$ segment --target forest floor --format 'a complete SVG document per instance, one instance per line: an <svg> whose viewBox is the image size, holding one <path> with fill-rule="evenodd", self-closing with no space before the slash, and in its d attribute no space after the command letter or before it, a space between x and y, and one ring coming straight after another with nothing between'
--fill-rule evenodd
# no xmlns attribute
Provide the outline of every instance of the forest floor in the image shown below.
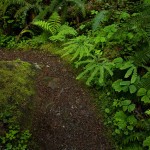
<svg viewBox="0 0 150 150"><path fill-rule="evenodd" d="M0 60L11 60L20 59L31 63L35 65L39 69L38 73L36 77L35 85L36 93L34 100L35 105L32 117L32 125L31 132L34 140L38 145L40 150L113 150L111 140L108 139L107 132L102 122L102 117L98 116L94 105L92 102L94 98L91 93L90 95L89 89L85 88L82 84L77 81L76 82L74 70L57 56L42 52L34 51L25 51L27 52L19 51L8 51L0 50Z"/></svg>

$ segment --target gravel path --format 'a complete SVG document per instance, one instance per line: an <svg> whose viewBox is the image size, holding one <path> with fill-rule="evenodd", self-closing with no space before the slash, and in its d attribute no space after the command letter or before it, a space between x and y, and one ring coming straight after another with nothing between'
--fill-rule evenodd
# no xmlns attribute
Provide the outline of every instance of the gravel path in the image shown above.
<svg viewBox="0 0 150 150"><path fill-rule="evenodd" d="M11 60L20 59L34 64L39 70L36 79L36 95L34 100L36 104L34 111L33 118L32 127L31 131L33 135L33 140L38 144L39 150L113 150L111 142L107 138L105 133L107 132L102 123L100 118L96 117L96 111L94 105L91 103L92 97L87 89L83 88L83 87L80 83L76 81L74 71L67 65L57 56L36 51L20 52L22 51L14 52L5 52L0 49L0 60Z"/></svg>

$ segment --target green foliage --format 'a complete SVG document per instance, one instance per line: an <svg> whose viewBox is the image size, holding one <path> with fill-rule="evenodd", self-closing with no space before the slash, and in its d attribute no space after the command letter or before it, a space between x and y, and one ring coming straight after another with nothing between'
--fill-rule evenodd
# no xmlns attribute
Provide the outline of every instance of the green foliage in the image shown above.
<svg viewBox="0 0 150 150"><path fill-rule="evenodd" d="M81 61L77 62L77 66L82 64L86 64L86 63L88 64L84 67L84 71L76 77L78 78L76 79L79 79L85 76L86 74L88 77L86 83L87 85L91 85L91 81L98 79L99 86L100 85L104 85L104 81L105 81L108 75L113 76L113 70L112 72L114 64L111 62L110 62L106 59L102 58L98 58L95 56L91 57L91 59L87 59L86 61Z"/></svg>
<svg viewBox="0 0 150 150"><path fill-rule="evenodd" d="M15 45L16 47L16 41L15 37L9 36L4 35L0 34L0 47L4 47L13 48Z"/></svg>
<svg viewBox="0 0 150 150"><path fill-rule="evenodd" d="M71 57L71 60L75 60L76 59L81 60L82 58L90 55L90 53L94 48L93 44L91 43L91 39L83 35L70 40L70 41L64 44L64 46L63 50L62 50L64 54L63 53L62 57L69 55L71 55L72 59Z"/></svg>
<svg viewBox="0 0 150 150"><path fill-rule="evenodd" d="M150 70L148 66L149 62L149 42L147 39L148 35L146 30L148 26L147 22L144 26L138 21L135 22L135 18L139 18L139 13L130 13L126 10L117 10L111 11L107 10L103 10L95 17L93 25L93 31L88 33L86 38L84 34L84 39L94 47L90 50L88 50L88 53L84 52L85 45L83 41L81 36L71 40L64 48L64 56L72 56L73 60L75 63L76 67L82 67L82 71L77 77L77 79L85 79L87 85L93 86L99 89L103 89L99 87L105 85L105 88L109 89L110 97L104 99L108 101L104 109L106 116L108 120L106 124L110 125L113 130L113 135L120 149L127 149L144 150L146 149L143 144L143 141L149 136L150 130L148 126L149 122L150 111L149 106L149 89L150 91L149 83L150 79L149 70ZM117 97L112 103L112 97ZM140 14L144 14L142 9ZM78 44L81 40L83 44ZM81 45L79 49L77 45ZM89 37L90 41L87 40ZM110 88L112 84L112 89ZM134 10L130 10L133 12ZM140 89L144 89L143 91Z"/></svg>
<svg viewBox="0 0 150 150"><path fill-rule="evenodd" d="M107 20L107 17L108 11L104 10L102 11L100 11L100 12L96 14L95 18L93 19L92 30L94 31L101 25L99 24Z"/></svg>
<svg viewBox="0 0 150 150"><path fill-rule="evenodd" d="M5 33L13 35L19 34L20 31L30 27L29 22L31 22L35 16L42 8L40 4L40 1L37 1L35 4L33 1L21 0L14 0L10 1L6 0L3 0L3 2L1 6L0 7L0 11L2 12L1 17L1 19L0 19L2 23L1 26Z"/></svg>
<svg viewBox="0 0 150 150"><path fill-rule="evenodd" d="M149 150L150 150L150 135L149 137L145 137L147 138L143 141L143 146L145 146L149 147Z"/></svg>
<svg viewBox="0 0 150 150"><path fill-rule="evenodd" d="M82 14L85 18L86 14L85 4L83 0L66 0L69 2L74 2L72 3L76 4L77 7L78 5L79 11L81 11Z"/></svg>
<svg viewBox="0 0 150 150"><path fill-rule="evenodd" d="M71 6L74 6L78 11L79 12L85 17L86 14L85 5L84 1L80 0L60 0L62 1L58 0L51 0L51 1L48 7L42 12L44 15L44 16L49 12L51 13L55 11L61 11L62 15L62 16L66 14L67 12L67 8L69 8L71 2Z"/></svg>
<svg viewBox="0 0 150 150"><path fill-rule="evenodd" d="M60 15L59 17L58 13L54 12L46 23L46 21L39 20L35 20L33 23L33 24L38 26L42 28L44 30L49 32L53 35L54 35L58 32L58 28L59 29L61 25L60 24Z"/></svg>
<svg viewBox="0 0 150 150"><path fill-rule="evenodd" d="M5 145L5 149L8 150L26 150L28 147L28 140L30 139L31 135L28 130L27 130L20 132L20 130L19 126L9 126L9 129L5 136L1 137L0 138L0 143L3 145L1 146Z"/></svg>
<svg viewBox="0 0 150 150"><path fill-rule="evenodd" d="M59 41L64 42L68 39L67 38L76 36L77 35L77 31L73 28L68 26L69 25L63 25L58 29L58 33L56 35L50 36L49 40L50 39L52 41Z"/></svg>
<svg viewBox="0 0 150 150"><path fill-rule="evenodd" d="M150 90L146 90L145 88L140 88L137 93L137 96L142 96L141 101L145 103L146 104L150 104Z"/></svg>
<svg viewBox="0 0 150 150"><path fill-rule="evenodd" d="M133 129L134 131L134 126L136 125L137 121L137 119L132 115L129 116L127 115L122 111L120 111L116 112L116 113L113 119L115 120L113 122L116 127L114 135L115 134L121 134L128 135Z"/></svg>
<svg viewBox="0 0 150 150"><path fill-rule="evenodd" d="M27 149L28 143L28 141L31 135L28 130L24 129L23 125L21 124L21 120L26 114L22 113L30 106L28 105L32 103L31 101L31 97L34 93L32 85L33 82L31 78L32 77L34 76L34 73L31 68L31 64L23 62L19 60L15 60L17 61L1 61L0 64L0 73L1 77L0 82L0 124L2 128L0 130L0 138L1 148L4 149L11 150L9 149L19 150L23 150Z"/></svg>
<svg viewBox="0 0 150 150"><path fill-rule="evenodd" d="M13 47L18 46L18 48L25 47L47 47L47 49L52 49L52 43L46 43L48 39L58 45L62 42L66 42L62 50L61 51L62 57L66 57L74 63L77 68L80 67L81 72L77 77L77 79L84 79L87 85L92 86L98 90L102 89L107 92L103 94L105 98L101 98L103 110L105 111L106 123L112 130L113 136L120 149L129 150L143 150L150 149L149 141L150 131L150 111L149 107L150 99L150 70L149 66L150 62L150 10L150 6L148 0L134 2L125 0L117 1L97 1L67 0L37 1L34 6L34 1L30 2L26 0L12 0L14 1L3 0L0 4L0 12L3 31L12 33L13 29L19 29L18 43L16 44L15 38L10 36L0 36L0 47ZM2 91L0 96L1 100L0 101L1 107L10 102L20 103L22 100L19 96L13 95L14 86L18 90L17 93L23 95L23 96L32 94L23 86L26 82L25 80L18 78L20 84L23 88L21 92L18 88L18 85L8 86L9 92ZM10 106L0 115L3 121L11 122L16 119L12 117L12 110L16 110L16 106ZM37 26L27 25L26 23L26 19L27 15L31 17L32 24ZM70 25L74 25L81 31L77 38L77 31L71 27L68 26ZM69 24L67 25L61 25L61 22L65 22L64 18L68 18ZM32 36L32 40L25 38L26 34L30 34ZM45 32L37 31L36 26L42 28ZM5 71L10 79L14 82L14 81L9 74L9 71ZM15 99L9 98L9 94L15 97ZM32 30L34 34L27 32ZM4 75L3 79L8 81ZM86 14L88 14L89 18L86 18ZM22 91L26 91L24 95ZM15 16L12 16L12 11ZM41 46L42 43L46 44ZM82 17L80 14L82 11ZM10 138L12 133L10 132Z"/></svg>

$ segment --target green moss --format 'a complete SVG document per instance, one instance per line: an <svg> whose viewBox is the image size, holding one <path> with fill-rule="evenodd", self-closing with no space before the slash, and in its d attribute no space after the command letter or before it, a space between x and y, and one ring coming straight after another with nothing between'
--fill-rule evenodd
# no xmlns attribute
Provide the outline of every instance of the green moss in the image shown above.
<svg viewBox="0 0 150 150"><path fill-rule="evenodd" d="M28 111L32 103L32 96L34 95L33 80L34 74L35 74L32 68L31 64L18 60L14 60L16 61L1 61L0 64L0 127L1 125L0 132L0 142L2 145L2 149L4 148L8 149L8 145L11 149L17 149L17 147L20 141L27 132L27 126L22 124L22 121L26 114L25 113L27 109ZM28 134L25 139L25 140L22 141L22 147L27 147L27 142L30 134ZM30 119L29 119L25 121L28 125L28 123ZM12 133L16 133L13 136Z"/></svg>

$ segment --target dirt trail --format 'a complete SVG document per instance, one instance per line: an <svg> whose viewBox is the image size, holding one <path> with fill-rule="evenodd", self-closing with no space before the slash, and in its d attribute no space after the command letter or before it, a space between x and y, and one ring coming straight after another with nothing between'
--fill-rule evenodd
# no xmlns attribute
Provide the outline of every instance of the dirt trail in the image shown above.
<svg viewBox="0 0 150 150"><path fill-rule="evenodd" d="M34 140L38 145L40 150L112 150L111 143L107 138L105 134L106 132L102 124L101 119L96 117L95 108L90 102L92 100L92 96L89 94L88 90L84 89L75 79L75 75L69 66L65 65L65 63L56 56L44 53L32 51L24 52L5 52L0 49L0 60L12 60L19 59L30 62L35 64L37 68L41 68L36 78L36 87L37 93L35 98L36 106L33 116L33 121L32 132Z"/></svg>

